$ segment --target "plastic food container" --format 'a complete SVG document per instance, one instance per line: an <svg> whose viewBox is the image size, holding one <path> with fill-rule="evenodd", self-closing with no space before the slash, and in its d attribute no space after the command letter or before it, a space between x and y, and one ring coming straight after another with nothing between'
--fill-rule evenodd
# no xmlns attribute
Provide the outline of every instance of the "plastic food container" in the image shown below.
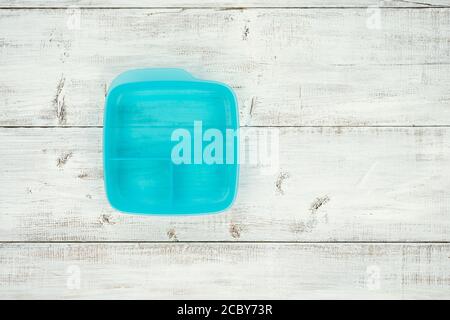
<svg viewBox="0 0 450 320"><path fill-rule="evenodd" d="M150 214L194 214L218 212L227 209L233 202L237 192L239 166L238 161L238 115L236 98L231 88L218 82L196 79L182 69L141 69L128 71L119 75L111 84L105 104L104 125L104 175L107 198L112 206L118 210L129 213Z"/></svg>

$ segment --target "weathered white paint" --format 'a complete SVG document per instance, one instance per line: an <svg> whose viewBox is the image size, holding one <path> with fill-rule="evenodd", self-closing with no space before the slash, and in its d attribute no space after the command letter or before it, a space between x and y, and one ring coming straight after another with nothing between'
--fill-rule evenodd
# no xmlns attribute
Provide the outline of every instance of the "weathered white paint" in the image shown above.
<svg viewBox="0 0 450 320"><path fill-rule="evenodd" d="M253 9L243 10L183 9L80 10L79 31L71 11L43 9L39 10L0 10L0 51L2 60L0 82L0 126L101 125L105 90L115 75L127 69L139 67L183 67L198 77L222 81L234 87L238 96L243 125L295 126L300 125L450 125L450 44L450 9L384 9L380 11L380 29L368 29L369 12L359 9ZM251 100L255 105L250 115Z"/></svg>
<svg viewBox="0 0 450 320"><path fill-rule="evenodd" d="M256 0L222 0L218 1L212 0L142 0L138 1L116 0L12 0L0 0L0 6L9 8L20 7L47 8L59 8L74 7L93 8L162 8L173 7L212 8L260 8L264 7L269 8L279 7L290 8L304 8L315 7L326 8L330 7L347 8L357 7L362 8L370 6L389 7L416 7L420 8L436 6L450 6L449 0L428 0L424 2L416 1L388 0L383 1L375 0L282 0L278 1Z"/></svg>
<svg viewBox="0 0 450 320"><path fill-rule="evenodd" d="M36 241L87 240L146 241L191 240L214 241L226 240L271 241L285 240L294 241L448 241L450 233L450 172L447 167L450 160L450 130L445 128L279 128L280 167L274 174L264 175L258 167L242 165L238 198L231 210L217 215L177 217L154 217L125 215L113 210L106 201L103 188L101 128L5 128L0 130L0 186L0 240ZM251 150L255 150L255 143L250 143ZM264 133L270 129L259 128ZM244 133L254 129L247 128Z"/></svg>
<svg viewBox="0 0 450 320"><path fill-rule="evenodd" d="M387 299L400 298L449 299L450 273L449 262L450 248L448 244L225 244L136 244L2 244L0 252L0 298L98 298L103 299L144 298L204 298L208 299L279 298L293 299L298 298L314 299L321 298L382 298Z"/></svg>
<svg viewBox="0 0 450 320"><path fill-rule="evenodd" d="M252 0L220 1L171 0L146 1L98 0L58 1L0 0L0 95L0 204L0 298L427 298L449 298L450 166L450 107L450 8L424 8L428 6L449 6L450 0L410 1L333 0L273 1ZM238 200L231 210L220 214L194 217L152 217L125 215L111 210L104 197L101 157L101 128L88 128L101 125L105 90L115 75L131 67L183 67L198 77L223 81L234 87L239 99L242 126L293 126L280 129L280 168L272 175L263 175L258 167L242 166ZM23 126L88 126L83 128L13 128ZM116 241L120 243L57 243L65 241ZM123 243L119 241L150 241L155 243ZM179 243L183 241L208 241L203 243ZM210 243L217 241L237 241L233 243ZM357 244L352 241L380 242Z"/></svg>

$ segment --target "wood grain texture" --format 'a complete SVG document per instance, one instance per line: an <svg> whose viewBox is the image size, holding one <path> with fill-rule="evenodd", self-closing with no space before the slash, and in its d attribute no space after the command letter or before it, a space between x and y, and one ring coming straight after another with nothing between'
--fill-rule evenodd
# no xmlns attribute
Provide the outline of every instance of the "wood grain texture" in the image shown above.
<svg viewBox="0 0 450 320"><path fill-rule="evenodd" d="M242 124L254 126L297 126L450 125L450 42L450 9L380 9L380 29L366 26L372 13L361 9L307 9L249 9L243 10L183 9L80 10L79 29L74 29L73 11L43 9L39 10L0 10L0 52L2 61L0 77L0 126L101 126L105 90L115 75L127 69L139 67L182 67L199 77L225 82L234 87L239 99Z"/></svg>
<svg viewBox="0 0 450 320"><path fill-rule="evenodd" d="M244 163L241 168L240 183L237 201L229 211L215 215L178 217L126 215L113 210L106 201L103 188L101 128L5 128L0 131L0 186L0 241L249 241L450 241L450 193L450 172L447 167L450 159L450 128L279 128L279 167L271 174L266 174L257 166ZM247 150L258 150L255 141L251 138ZM275 129L259 128L260 134ZM245 153L247 146L241 145L241 153ZM257 129L245 128L244 133Z"/></svg>
<svg viewBox="0 0 450 320"><path fill-rule="evenodd" d="M177 299L188 298L225 299L266 298L287 299L304 298L308 299L327 298L343 299L348 298L394 298L449 299L450 273L449 264L450 248L449 244L422 245L412 244L244 244L136 244L4 244L0 246L0 297L17 299L32 298L89 298L115 299L132 298ZM73 278L80 275L79 289Z"/></svg>
<svg viewBox="0 0 450 320"><path fill-rule="evenodd" d="M373 6L388 7L411 7L424 8L436 6L450 6L449 0L406 1L400 0L388 0L384 1L374 0L284 0L277 1L259 0L222 0L218 1L212 0L143 0L139 1L113 0L9 0L0 0L0 6L8 8L21 7L44 8L64 8L74 6L86 8L150 8L185 7L194 8L210 7L223 8L259 8L264 7L271 8L275 7L292 8L318 8L326 8L330 7L349 8Z"/></svg>
<svg viewBox="0 0 450 320"><path fill-rule="evenodd" d="M200 1L192 0L142 1L102 0L54 1L0 0L0 187L0 298L213 298L217 299L270 298L359 298L450 299L450 172L448 164L450 159L450 0L410 1L335 0L269 1L260 0ZM231 209L221 214L189 217L138 216L121 214L110 207L104 195L102 164L102 124L104 97L113 76L132 67L183 67L197 77L230 83L238 95L242 133L279 134L279 165L270 175L258 165L242 164L238 199ZM251 139L247 146L250 153L264 146ZM80 273L80 288L76 287L76 274Z"/></svg>

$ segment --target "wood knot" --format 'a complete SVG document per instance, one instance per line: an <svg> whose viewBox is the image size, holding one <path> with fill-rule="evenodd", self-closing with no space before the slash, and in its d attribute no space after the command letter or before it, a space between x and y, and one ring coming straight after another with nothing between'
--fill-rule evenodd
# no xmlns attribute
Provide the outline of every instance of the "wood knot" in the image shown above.
<svg viewBox="0 0 450 320"><path fill-rule="evenodd" d="M116 223L112 221L112 216L109 214L102 214L100 217L99 222L100 220L100 224L105 225L112 225Z"/></svg>
<svg viewBox="0 0 450 320"><path fill-rule="evenodd" d="M234 224L236 223L231 222L229 227L229 231L231 235L234 239L239 239L241 235L242 228L238 225Z"/></svg>
<svg viewBox="0 0 450 320"><path fill-rule="evenodd" d="M67 153L63 153L57 160L57 167L63 167L67 162L73 155L72 151Z"/></svg>
<svg viewBox="0 0 450 320"><path fill-rule="evenodd" d="M289 173L285 172L280 172L277 178L275 183L277 194L283 195L284 194L284 190L282 188L283 181L289 178Z"/></svg>
<svg viewBox="0 0 450 320"><path fill-rule="evenodd" d="M322 207L325 204L330 201L330 199L327 195L323 197L319 197L314 200L310 207L311 214L312 213L316 213L318 209Z"/></svg>
<svg viewBox="0 0 450 320"><path fill-rule="evenodd" d="M175 229L173 228L172 228L167 231L167 235L170 241L171 240L177 242L178 240Z"/></svg>

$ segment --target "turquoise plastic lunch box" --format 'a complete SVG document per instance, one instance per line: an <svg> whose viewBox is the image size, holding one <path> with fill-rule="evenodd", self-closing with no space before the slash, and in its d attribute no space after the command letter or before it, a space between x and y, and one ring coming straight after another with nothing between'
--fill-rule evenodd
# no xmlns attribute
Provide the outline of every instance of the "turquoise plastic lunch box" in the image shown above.
<svg viewBox="0 0 450 320"><path fill-rule="evenodd" d="M226 209L233 203L237 192L239 165L238 160L238 114L236 97L231 88L221 83L197 79L182 69L139 69L125 72L114 79L108 91L105 105L104 124L104 174L106 194L111 205L118 210L129 213L150 214L194 214L218 212Z"/></svg>

